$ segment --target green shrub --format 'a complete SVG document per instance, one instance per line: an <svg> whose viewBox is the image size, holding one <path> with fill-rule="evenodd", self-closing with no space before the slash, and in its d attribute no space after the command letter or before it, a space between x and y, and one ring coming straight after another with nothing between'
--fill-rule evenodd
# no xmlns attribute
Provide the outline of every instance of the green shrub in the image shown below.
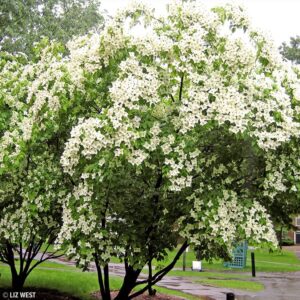
<svg viewBox="0 0 300 300"><path fill-rule="evenodd" d="M286 238L282 240L282 245L285 246L290 246L294 245L294 241L293 240L289 238Z"/></svg>

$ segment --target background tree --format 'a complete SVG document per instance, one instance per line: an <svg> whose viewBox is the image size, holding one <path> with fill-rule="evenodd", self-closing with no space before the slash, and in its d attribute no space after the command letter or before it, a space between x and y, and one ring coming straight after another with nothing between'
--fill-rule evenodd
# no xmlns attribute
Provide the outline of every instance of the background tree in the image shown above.
<svg viewBox="0 0 300 300"><path fill-rule="evenodd" d="M300 36L295 36L297 37L291 37L290 40L289 45L286 43L285 42L281 44L280 51L281 53L286 59L291 61L296 64L300 64Z"/></svg>
<svg viewBox="0 0 300 300"><path fill-rule="evenodd" d="M297 183L293 183L286 189L282 188L277 190L274 194L274 200L270 208L270 212L274 223L275 224L280 247L282 247L283 233L284 229L288 230L293 228L293 216L300 213L300 207L299 194L292 193L296 188ZM297 65L300 64L300 36L292 37L291 36L289 45L284 42L279 49L284 58L292 62ZM289 163L298 166L297 160L298 154L295 153L295 150L285 146L277 151L276 157L288 156ZM277 177L280 173L286 183L291 179L298 177L296 169L290 168L289 167L286 173L285 167L282 163L278 168ZM294 90L296 91L295 98L300 98L299 90L295 88L298 84L292 83L294 86ZM295 76L300 77L299 69L295 66ZM272 186L273 192L274 190L274 186Z"/></svg>
<svg viewBox="0 0 300 300"><path fill-rule="evenodd" d="M271 209L272 218L277 227L277 232L279 239L279 243L282 247L283 232L284 228L291 229L294 215L299 214L300 211L299 196L292 193L293 195L290 194L291 189L296 189L295 185L291 185L287 190L281 191L281 195L276 197ZM292 37L290 39L289 45L285 42L280 46L280 51L284 58L291 61L295 64L300 64L300 36ZM279 151L278 156L286 155L290 155L289 161L297 165L297 160L292 154L291 149L283 149ZM278 172L284 176L289 176L289 178L293 178L297 177L297 173L289 171L289 174L286 174L283 169L282 165Z"/></svg>
<svg viewBox="0 0 300 300"><path fill-rule="evenodd" d="M300 213L300 195L296 192L299 188L299 149L293 145L298 142L295 140L286 145L278 148L274 154L268 157L266 168L267 172L266 171L267 178L264 183L267 191L272 199L272 202L267 205L269 211L272 217L272 220L276 227L280 247L282 247L283 238L283 230L293 228L293 216ZM285 184L277 184L280 182Z"/></svg>
<svg viewBox="0 0 300 300"><path fill-rule="evenodd" d="M19 0L14 1L4 0L0 4L0 46L3 51L7 51L12 53L19 52L23 52L28 55L32 55L33 44L38 41L44 36L52 40L56 40L65 44L69 39L75 35L79 35L86 34L89 30L99 28L103 22L103 18L99 11L100 2L96 0L31 0L27 1Z"/></svg>

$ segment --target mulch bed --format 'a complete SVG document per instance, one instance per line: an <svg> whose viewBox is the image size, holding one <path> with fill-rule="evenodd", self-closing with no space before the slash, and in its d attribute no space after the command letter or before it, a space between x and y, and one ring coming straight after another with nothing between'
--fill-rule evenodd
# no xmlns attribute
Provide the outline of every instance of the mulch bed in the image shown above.
<svg viewBox="0 0 300 300"><path fill-rule="evenodd" d="M149 295L145 293L145 294L139 296L133 299L140 300L181 300L185 298L170 295L166 295L164 294L158 293L154 296L149 296ZM96 292L91 295L96 299L102 300L100 299L102 299L100 293L101 292ZM119 293L116 291L111 293L111 298L114 299L114 297Z"/></svg>

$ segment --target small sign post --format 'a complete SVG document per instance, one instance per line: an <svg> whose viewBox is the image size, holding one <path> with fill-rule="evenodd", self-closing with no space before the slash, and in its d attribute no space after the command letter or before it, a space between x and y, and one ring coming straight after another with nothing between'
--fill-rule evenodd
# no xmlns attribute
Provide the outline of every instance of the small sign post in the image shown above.
<svg viewBox="0 0 300 300"><path fill-rule="evenodd" d="M227 293L226 296L226 300L235 300L235 295L232 293Z"/></svg>
<svg viewBox="0 0 300 300"><path fill-rule="evenodd" d="M186 254L189 250L189 247L187 247L183 254L183 271L187 270L186 269Z"/></svg>
<svg viewBox="0 0 300 300"><path fill-rule="evenodd" d="M252 277L255 277L256 276L255 263L255 256L254 252L251 252L251 258L252 272Z"/></svg>
<svg viewBox="0 0 300 300"><path fill-rule="evenodd" d="M192 270L195 271L202 271L202 265L201 261L193 261L192 264Z"/></svg>

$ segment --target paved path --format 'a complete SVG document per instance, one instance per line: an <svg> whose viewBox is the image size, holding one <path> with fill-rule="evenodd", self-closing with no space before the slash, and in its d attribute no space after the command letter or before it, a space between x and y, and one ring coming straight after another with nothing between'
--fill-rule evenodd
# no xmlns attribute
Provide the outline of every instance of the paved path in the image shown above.
<svg viewBox="0 0 300 300"><path fill-rule="evenodd" d="M212 300L226 300L226 293L234 292L237 297L243 297L245 294L250 297L254 296L254 294L249 292L239 291L235 291L231 289L222 288L218 288L209 286L202 285L198 283L193 283L191 278L185 277L170 276L166 276L156 285L161 286L168 288L181 291L185 293L190 294L197 296L202 296ZM238 299L244 299L242 298L235 298Z"/></svg>
<svg viewBox="0 0 300 300"><path fill-rule="evenodd" d="M174 276L166 276L156 285L176 290L197 296L204 296L209 300L226 300L226 293L233 292L236 296L237 300L300 300L300 272L278 273L263 273L259 272L256 278L247 278L247 280L251 280L263 283L266 288L260 292L250 292L230 289L207 286L192 282L198 278L194 278ZM124 276L124 268L122 264L114 263L110 263L110 274L118 276ZM51 261L67 265L75 266L75 262L60 258ZM95 272L96 268L94 264L91 264L90 269L91 272ZM140 279L146 278L146 274L141 274ZM240 274L248 274L244 272Z"/></svg>
<svg viewBox="0 0 300 300"><path fill-rule="evenodd" d="M282 248L285 250L294 252L299 259L300 259L300 245L295 245L293 246L286 246Z"/></svg>
<svg viewBox="0 0 300 300"><path fill-rule="evenodd" d="M256 294L256 297L252 299L270 300L274 299L275 300L300 300L300 272L286 272L284 273L259 273L256 279L257 281L262 282L265 286L265 290ZM246 297L242 299L251 299Z"/></svg>
<svg viewBox="0 0 300 300"><path fill-rule="evenodd" d="M238 296L243 296L245 295L252 296L255 294L249 292L239 291L235 291L231 289L211 287L212 286L205 286L198 283L195 283L192 281L198 278L194 278L175 276L165 276L162 280L157 283L157 285L163 287L184 292L192 295L199 296L207 297L207 300L226 300L226 293L233 292ZM122 264L114 263L109 264L110 270L110 274L118 276L124 276L125 272L124 268ZM53 261L73 266L76 264L72 261L68 261L60 259L58 260L53 260ZM88 270L92 271L97 271L93 262ZM144 280L147 276L145 274L141 274L139 278Z"/></svg>

